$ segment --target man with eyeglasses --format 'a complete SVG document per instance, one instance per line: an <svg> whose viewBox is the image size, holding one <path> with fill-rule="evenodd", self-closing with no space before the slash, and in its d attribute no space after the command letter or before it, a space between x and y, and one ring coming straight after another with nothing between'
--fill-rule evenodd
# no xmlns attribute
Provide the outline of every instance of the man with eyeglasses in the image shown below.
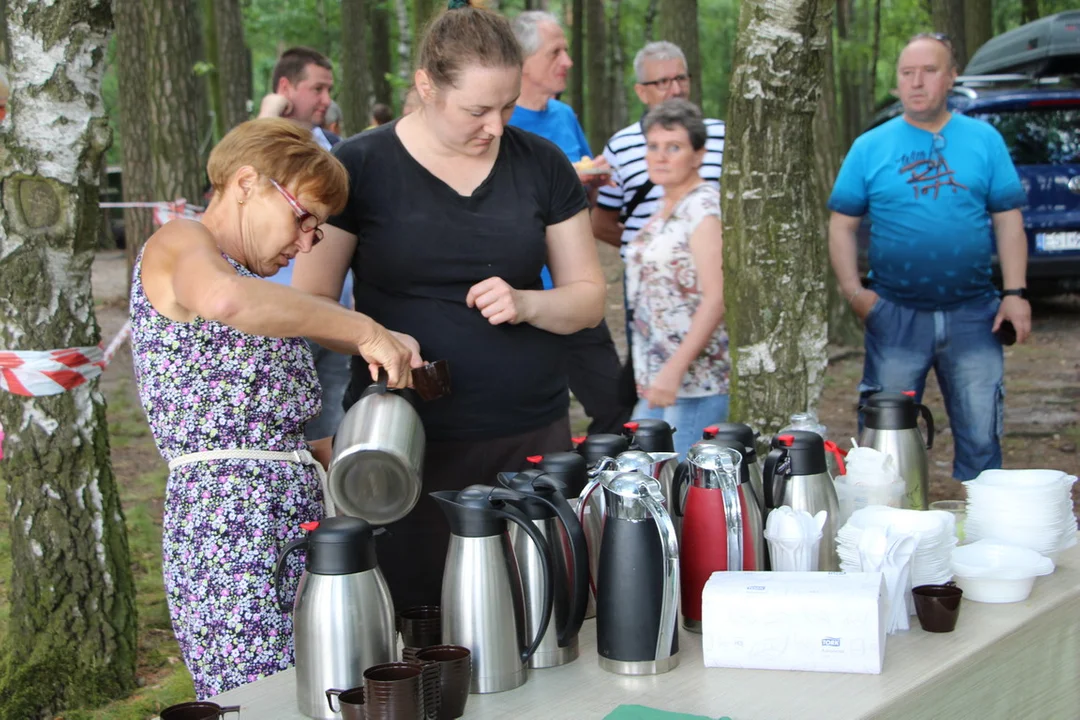
<svg viewBox="0 0 1080 720"><path fill-rule="evenodd" d="M664 191L649 180L645 159L646 143L640 120L614 134L605 147L603 157L612 168L612 183L599 189L596 205L591 215L594 237L620 249L620 254L658 208ZM636 78L635 93L646 107L642 117L652 108L671 98L690 99L690 78L684 53L676 44L665 41L648 43L636 55L633 64ZM705 155L699 173L703 179L719 186L724 146L725 124L721 120L705 119L706 133ZM630 353L619 382L621 397L632 403L638 401ZM627 305L627 327L631 322L633 308ZM715 418L719 423L727 418Z"/></svg>
<svg viewBox="0 0 1080 720"><path fill-rule="evenodd" d="M317 143L328 151L341 140L338 136L320 127L332 105L330 94L333 87L332 66L328 58L316 51L306 47L293 47L282 53L272 72L272 92L262 99L259 117L285 117L310 130ZM327 349L308 339L308 344L312 352L323 396L321 413L309 421L305 429L305 439L312 440L334 435L344 415L343 400L350 377L350 357ZM284 285L291 285L294 260L268 280ZM352 275L350 271L339 302L346 307L352 308ZM316 236L321 239L321 229L316 229Z"/></svg>
<svg viewBox="0 0 1080 720"><path fill-rule="evenodd" d="M933 367L945 401L955 445L953 478L969 481L985 469L1000 467L1004 403L1002 342L1026 341L1031 329L1030 306L1026 299L1027 246L1021 210L1027 199L1000 133L989 124L948 110L947 101L957 74L951 43L944 34L916 35L901 52L897 69L898 92L904 113L858 137L843 163L830 198L829 250L839 286L865 327L865 355L860 402L877 392L913 392L920 401L929 369ZM863 288L858 274L856 233L864 216L870 220L870 287ZM1000 299L991 279L991 257L996 245L1005 289Z"/></svg>

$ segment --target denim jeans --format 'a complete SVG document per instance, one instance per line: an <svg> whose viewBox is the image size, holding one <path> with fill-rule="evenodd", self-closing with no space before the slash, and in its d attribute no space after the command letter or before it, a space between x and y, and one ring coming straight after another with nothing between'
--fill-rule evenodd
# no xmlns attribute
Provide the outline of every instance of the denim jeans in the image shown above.
<svg viewBox="0 0 1080 720"><path fill-rule="evenodd" d="M351 378L350 365L351 357L328 350L311 340L306 340L312 353L317 374L322 393L322 412L310 419L305 427L305 439L309 441L334 436L344 416L343 398Z"/></svg>
<svg viewBox="0 0 1080 720"><path fill-rule="evenodd" d="M678 397L672 406L649 409L647 400L640 399L632 415L632 419L647 418L664 420L675 429L673 441L675 451L683 458L690 446L701 439L703 429L709 425L726 422L728 418L729 398L727 394L687 398Z"/></svg>
<svg viewBox="0 0 1080 720"><path fill-rule="evenodd" d="M1002 346L990 330L1001 300L994 298L975 301L955 309L934 311L910 309L881 298L872 308L865 321L865 356L863 377L859 387L861 405L872 393L914 391L920 403L930 367L934 369L944 400L954 439L955 451L953 478L969 481L985 469L1000 468L1002 460L1000 441L1003 429L1004 393L1003 378L1004 366Z"/></svg>

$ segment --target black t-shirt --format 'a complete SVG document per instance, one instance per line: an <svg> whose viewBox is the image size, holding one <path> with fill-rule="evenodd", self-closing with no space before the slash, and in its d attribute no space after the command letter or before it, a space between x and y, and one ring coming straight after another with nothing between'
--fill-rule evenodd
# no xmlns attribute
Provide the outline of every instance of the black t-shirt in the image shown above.
<svg viewBox="0 0 1080 720"><path fill-rule="evenodd" d="M468 198L460 195L417 162L396 136L396 121L358 135L337 146L334 152L350 173L350 196L345 211L328 222L359 237L353 260L356 308L390 329L415 336L426 360L449 360L453 391L449 397L421 404L420 411L429 440L467 440L509 436L541 428L568 412L568 395L562 338L528 324L492 326L479 311L464 304L470 287L495 275L518 289L541 290L540 272L546 261L546 227L567 220L588 207L587 197L569 161L555 145L531 133L507 126L491 174ZM351 405L371 380L365 363L356 357L346 405Z"/></svg>

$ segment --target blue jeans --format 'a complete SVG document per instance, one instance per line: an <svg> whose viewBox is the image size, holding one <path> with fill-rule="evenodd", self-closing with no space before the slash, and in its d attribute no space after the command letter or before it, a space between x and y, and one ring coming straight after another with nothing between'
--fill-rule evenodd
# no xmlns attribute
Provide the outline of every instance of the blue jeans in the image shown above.
<svg viewBox="0 0 1080 720"><path fill-rule="evenodd" d="M881 298L872 308L865 321L865 356L863 377L859 387L861 404L872 394L881 391L894 392L915 391L917 400L921 401L929 368L934 369L945 403L954 439L955 451L953 477L960 480L972 479L985 469L1000 468L1002 460L1000 441L1003 429L1004 393L1003 375L1004 367L1002 346L990 330L1001 300L995 298L978 300L955 309L938 311L911 309Z"/></svg>
<svg viewBox="0 0 1080 720"><path fill-rule="evenodd" d="M688 398L678 398L673 406L649 409L647 400L641 399L636 406L632 415L633 419L643 418L662 419L675 429L673 440L675 452L684 457L689 447L701 439L703 428L713 424L727 422L729 407L729 396L725 394Z"/></svg>
<svg viewBox="0 0 1080 720"><path fill-rule="evenodd" d="M350 365L351 357L331 351L312 341L306 340L312 353L317 374L322 393L322 412L310 419L305 427L305 439L309 441L334 436L344 416L343 398L351 377Z"/></svg>

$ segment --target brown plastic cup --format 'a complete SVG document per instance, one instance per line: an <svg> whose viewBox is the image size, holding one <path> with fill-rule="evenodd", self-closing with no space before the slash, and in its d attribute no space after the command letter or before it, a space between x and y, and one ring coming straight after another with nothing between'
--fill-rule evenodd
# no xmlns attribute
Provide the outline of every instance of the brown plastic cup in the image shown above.
<svg viewBox="0 0 1080 720"><path fill-rule="evenodd" d="M177 704L163 709L160 713L160 720L216 720L224 717L226 713L235 713L239 716L240 706L220 706L211 702L197 701Z"/></svg>
<svg viewBox="0 0 1080 720"><path fill-rule="evenodd" d="M413 387L422 400L429 401L441 398L451 393L451 380L448 360L439 360L424 365L411 371Z"/></svg>
<svg viewBox="0 0 1080 720"><path fill-rule="evenodd" d="M362 686L348 690L332 689L326 691L327 701L332 712L341 714L343 720L365 720L364 688ZM335 708L334 698L339 706Z"/></svg>
<svg viewBox="0 0 1080 720"><path fill-rule="evenodd" d="M426 605L410 607L400 611L397 615L397 626L402 636L402 642L405 647L421 648L436 645L442 642L441 631L441 611L438 605Z"/></svg>
<svg viewBox="0 0 1080 720"><path fill-rule="evenodd" d="M449 720L463 716L468 697L471 681L471 651L466 647L454 645L437 645L421 649L416 654L417 662L437 663L438 669L439 702L436 714L427 716L439 720Z"/></svg>
<svg viewBox="0 0 1080 720"><path fill-rule="evenodd" d="M925 585L912 588L912 595L917 615L921 626L926 632L943 633L951 632L956 628L963 591L954 584L950 583L943 585Z"/></svg>
<svg viewBox="0 0 1080 720"><path fill-rule="evenodd" d="M368 668L364 673L364 704L365 720L424 720L423 669L418 665L406 663L385 663Z"/></svg>

